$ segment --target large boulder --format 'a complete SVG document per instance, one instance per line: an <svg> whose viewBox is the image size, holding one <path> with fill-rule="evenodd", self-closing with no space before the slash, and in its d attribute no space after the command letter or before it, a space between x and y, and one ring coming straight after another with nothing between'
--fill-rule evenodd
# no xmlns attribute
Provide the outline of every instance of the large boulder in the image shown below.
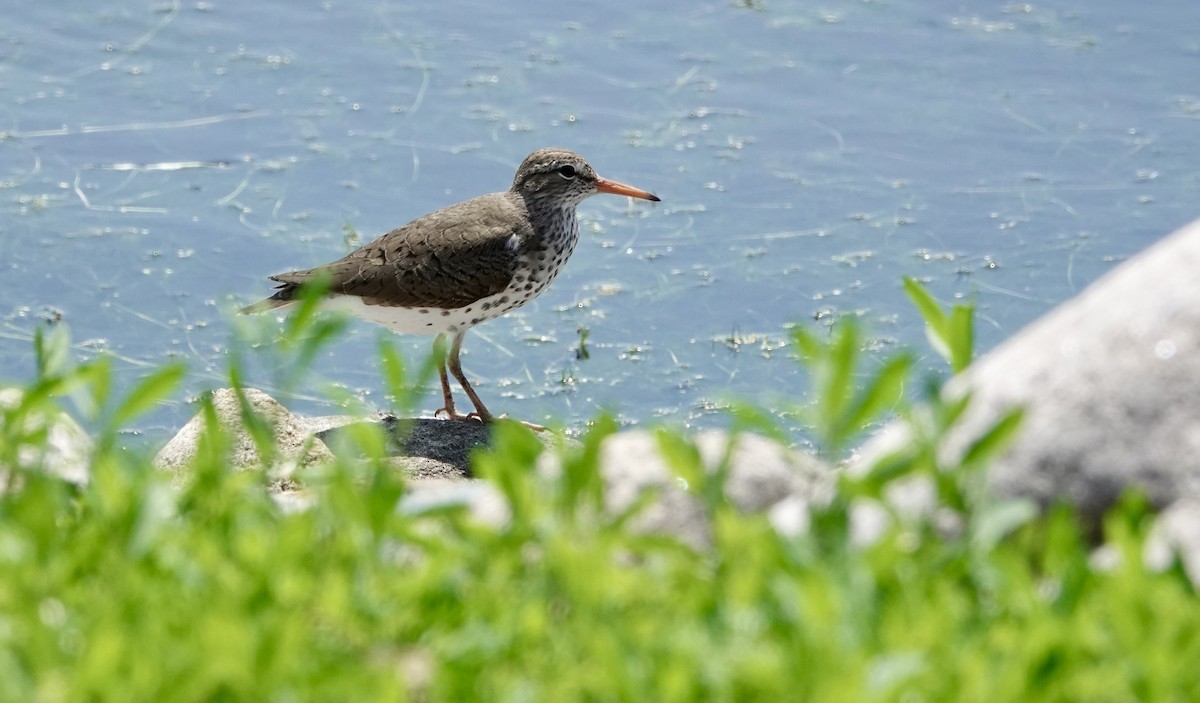
<svg viewBox="0 0 1200 703"><path fill-rule="evenodd" d="M1011 448L991 466L986 478L998 496L1031 499L1043 507L1063 500L1074 505L1093 529L1122 492L1137 487L1160 509L1183 497L1200 497L1200 221L1188 225L1102 277L1075 298L1053 310L980 359L944 390L947 396L973 395L967 414L945 442L946 460L955 461L973 439L1013 407L1025 407L1023 426ZM907 428L896 422L868 443L860 453L858 468L864 467L908 437Z"/></svg>

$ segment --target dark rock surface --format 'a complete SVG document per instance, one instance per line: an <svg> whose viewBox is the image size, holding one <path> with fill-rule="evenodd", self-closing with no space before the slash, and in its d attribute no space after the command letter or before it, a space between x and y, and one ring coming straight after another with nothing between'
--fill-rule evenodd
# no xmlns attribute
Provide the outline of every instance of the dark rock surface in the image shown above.
<svg viewBox="0 0 1200 703"><path fill-rule="evenodd" d="M470 458L472 452L490 446L491 432L489 426L477 421L451 421L433 418L398 419L389 415L378 420L396 445L394 461L405 474L414 479L438 479L461 481L471 479ZM340 426L317 432L316 436L331 446L336 446L346 427Z"/></svg>

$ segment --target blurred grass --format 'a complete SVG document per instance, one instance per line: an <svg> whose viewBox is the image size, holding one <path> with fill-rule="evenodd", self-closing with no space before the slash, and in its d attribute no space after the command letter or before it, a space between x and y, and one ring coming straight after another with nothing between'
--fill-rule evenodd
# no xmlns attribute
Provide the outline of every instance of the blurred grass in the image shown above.
<svg viewBox="0 0 1200 703"><path fill-rule="evenodd" d="M176 487L145 456L115 441L122 424L180 387L182 373L167 366L117 398L104 359L73 365L63 333L37 336L40 378L23 389L23 402L4 410L0 448L6 491L0 498L0 701L343 701L347 700L958 701L1190 701L1200 699L1200 603L1180 567L1151 573L1140 557L1151 515L1132 495L1108 517L1104 537L1122 557L1110 571L1096 570L1071 509L1062 506L1041 517L1019 503L998 503L980 490L979 471L1019 428L1019 413L998 422L955 467L939 464L935 448L967 403L943 404L932 391L915 399L904 354L866 374L855 329L841 325L827 342L798 332L797 344L819 390L808 405L824 452L837 459L869 424L887 416L922 425L910 445L869 474L843 478L837 499L814 509L808 533L782 536L761 516L740 514L723 496L721 473L706 474L687 438L661 431L663 455L702 502L714 528L712 549L699 552L669 537L628 530L628 516L604 512L598 445L616 426L603 416L564 458L562 474L551 478L531 470L544 446L522 428L501 422L492 449L476 457L476 471L504 495L512 515L504 525L482 524L454 505L414 514L396 509L406 490L375 437L361 437L367 461L338 462L301 476L317 499L307 511L283 512L266 493L262 476L226 470L229 440L201 400L210 422L188 486ZM65 399L100 423L87 486L56 479L20 449L46 442L45 421ZM938 517L900 516L870 545L852 539L851 512L863 501L878 503L893 480L926 476L937 486ZM286 349L301 360L330 333L302 314L290 329L319 332ZM392 393L405 394L404 366L384 349ZM963 359L963 335L947 334L948 360ZM742 423L752 427L766 415L742 408ZM961 529L945 530L947 512Z"/></svg>

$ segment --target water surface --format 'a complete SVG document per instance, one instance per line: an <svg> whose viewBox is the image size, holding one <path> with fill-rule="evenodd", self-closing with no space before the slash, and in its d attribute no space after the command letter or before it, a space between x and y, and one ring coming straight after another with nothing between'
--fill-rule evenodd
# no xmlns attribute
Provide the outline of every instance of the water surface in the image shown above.
<svg viewBox="0 0 1200 703"><path fill-rule="evenodd" d="M981 349L993 346L1155 240L1198 215L1200 4L1183 0L1146 5L1110 0L1029 5L934 2L751 3L522 3L520 9L488 3L323 2L69 2L8 11L0 38L0 374L16 381L32 375L31 332L57 318L69 325L81 356L113 353L123 383L168 358L183 358L192 367L189 395L222 385L235 322L230 311L268 292L267 274L337 259L357 235L364 240L454 201L507 187L520 160L538 146L562 145L583 153L602 175L655 191L661 205L598 196L581 206L584 236L569 266L547 293L519 312L478 328L469 336L463 363L494 412L579 425L603 406L630 423L722 424L726 398L752 398L779 412L805 399L806 383L787 346L789 324L820 327L848 315L863 319L881 356L900 344L926 350L921 323L900 292L902 275L920 277L944 302L969 297L979 304ZM334 383L373 407L386 408L374 350L383 330L355 323L320 359L311 381L289 405L303 412L329 412L323 389ZM148 437L163 439L195 411L182 396L142 423ZM421 359L429 339L398 338L406 357ZM264 361L247 382L275 391ZM586 328L588 359L577 352ZM422 409L439 405L432 391Z"/></svg>

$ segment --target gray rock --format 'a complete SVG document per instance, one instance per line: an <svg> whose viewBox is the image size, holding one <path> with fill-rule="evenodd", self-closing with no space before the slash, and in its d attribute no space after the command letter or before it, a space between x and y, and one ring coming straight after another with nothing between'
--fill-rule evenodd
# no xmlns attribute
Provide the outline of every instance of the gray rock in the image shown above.
<svg viewBox="0 0 1200 703"><path fill-rule="evenodd" d="M1157 507L1168 505L1181 496L1200 496L1200 273L1200 222L1186 226L1100 279L1078 296L1050 312L979 360L945 390L948 395L973 392L972 404L960 427L949 436L944 455L949 462L960 456L970 441L1015 405L1027 408L1023 427L1013 447L989 470L988 481L1000 497L1028 497L1042 506L1065 500L1077 506L1092 529L1121 493L1132 486L1142 489ZM869 442L860 453L860 468L906 439L907 430L897 423Z"/></svg>
<svg viewBox="0 0 1200 703"><path fill-rule="evenodd" d="M500 527L507 523L511 516L510 508L503 495L492 484L477 480L420 479L410 482L408 491L401 500L399 509L410 514L420 514L450 507L466 506L475 520L493 527Z"/></svg>
<svg viewBox="0 0 1200 703"><path fill-rule="evenodd" d="M730 435L720 431L707 431L691 438L708 473L716 472L732 440L734 444L723 492L730 503L746 513L765 513L775 528L788 535L807 529L809 506L831 500L834 484L834 470L808 455L792 451L765 437L751 434ZM610 435L601 443L600 470L604 483L604 505L609 514L619 514L631 508L649 491L653 495L632 520L632 527L645 533L671 535L698 549L711 545L711 527L701 500L672 470L661 454L657 438L651 431L633 430ZM455 505L467 507L475 518L492 525L502 525L511 515L502 495L492 485L474 480L462 482L470 474L462 473L457 480L416 480L400 505L403 510L418 512ZM420 441L408 446L430 454L445 452L458 461L467 459L470 447L451 445L452 451L441 449L438 437L445 432L445 421L431 421L423 430ZM550 450L541 455L537 470L547 479L556 477L561 470L560 453ZM455 441L473 442L473 432L454 428Z"/></svg>
<svg viewBox="0 0 1200 703"><path fill-rule="evenodd" d="M1200 498L1192 497L1177 501L1159 514L1147 539L1144 555L1147 566L1157 570L1165 569L1178 559L1191 582L1200 587Z"/></svg>
<svg viewBox="0 0 1200 703"><path fill-rule="evenodd" d="M692 438L703 465L710 474L717 470L729 446L733 442L724 490L729 501L740 510L749 513L766 513L776 529L789 534L807 529L809 505L830 500L834 486L834 470L809 455L790 450L762 436L746 433L735 435L710 429ZM670 468L660 451L657 437L650 431L632 430L608 436L601 445L600 466L605 485L605 502L607 511L619 513L629 509L648 489L656 492L654 499L638 513L632 524L633 528L647 532L672 535L699 549L711 544L711 529L702 502ZM557 456L547 454L542 471L557 472Z"/></svg>
<svg viewBox="0 0 1200 703"><path fill-rule="evenodd" d="M37 410L26 415L19 433L32 436L45 431L45 440L23 444L17 448L17 460L22 470L33 470L40 469L72 483L83 485L88 482L90 474L90 459L94 444L84 429L64 411L53 409ZM18 407L24 398L24 392L17 388L2 388L0 392L0 408L10 411ZM12 467L0 466L0 491L9 484L9 477Z"/></svg>
<svg viewBox="0 0 1200 703"><path fill-rule="evenodd" d="M383 422L398 444L394 461L413 480L400 508L413 513L455 505L468 508L476 518L490 524L503 524L510 516L503 497L492 485L473 480L469 461L473 451L490 445L490 428L479 423L428 419L398 420L390 417ZM661 454L655 434L641 429L610 435L601 446L600 466L605 485L605 507L612 513L623 512L635 504L647 490L656 494L632 522L636 530L673 535L698 548L710 544L710 527L701 502L670 469ZM744 434L736 436L724 492L733 505L744 511L766 513L777 528L791 534L807 528L809 506L815 501L828 501L833 492L833 471L807 455L795 452L759 435ZM715 471L727 449L732 436L718 431L707 431L692 439L708 472ZM552 450L557 439L550 433L537 434L548 447L537 468L547 478L562 470L558 453ZM332 447L350 446L338 437L347 430L342 427L318 434Z"/></svg>
<svg viewBox="0 0 1200 703"><path fill-rule="evenodd" d="M362 455L351 437L355 425L373 425L382 429L391 443L392 459L397 468L413 479L466 480L471 478L470 459L472 452L491 445L491 429L481 422L419 418L402 420L383 414L369 416L333 416L302 418L293 415L269 395L257 389L246 389L244 393L249 407L275 427L275 441L285 469L332 461L335 455L356 459ZM262 469L262 460L242 421L241 408L233 388L213 391L212 402L221 426L234 433L234 450L229 462L237 470ZM155 459L155 467L179 473L186 471L194 457L205 425L203 414L198 414L160 450ZM540 434L544 442L553 443L553 434Z"/></svg>
<svg viewBox="0 0 1200 703"><path fill-rule="evenodd" d="M1160 572L1172 567L1178 562L1184 573L1194 586L1200 587L1200 498L1186 498L1175 502L1157 514L1143 546L1142 563L1150 570ZM1124 553L1118 546L1108 543L1098 545L1090 554L1088 562L1090 567L1100 572L1111 572L1123 565Z"/></svg>
<svg viewBox="0 0 1200 703"><path fill-rule="evenodd" d="M248 388L243 392L250 408L274 427L274 439L281 462L267 468L242 420L241 406L234 389L220 389L213 392L212 401L218 423L233 435L233 448L230 458L231 467L238 470L269 470L281 483L279 488L286 489L291 474L295 469L334 460L333 454L319 439L315 438L305 422L300 421L275 400L260 390ZM200 412L180 430L160 451L153 462L157 468L185 476L197 452L199 441L205 427L204 415Z"/></svg>
<svg viewBox="0 0 1200 703"><path fill-rule="evenodd" d="M495 487L472 478L471 455L491 445L491 426L476 422L420 418L399 420L392 417L357 418L348 416L296 419L265 393L247 388L246 397L253 409L276 425L281 454L293 467L340 458L353 460L363 456L352 436L359 423L380 427L391 440L390 459L411 481L398 509L416 514L458 505L466 508L480 521L499 526L511 516L502 494ZM692 438L705 470L713 473L729 451L729 470L724 487L726 498L741 511L767 514L777 529L790 534L807 529L809 505L830 500L834 485L833 470L810 456L787 449L763 436L707 431ZM673 535L699 548L711 543L711 529L701 502L670 469L652 432L637 430L610 435L602 444L600 461L605 487L605 509L624 513L649 490L656 494L634 520L635 529ZM215 391L213 401L222 425L235 432L236 448L232 463L238 469L261 468L262 461L241 422L241 410L232 389ZM204 418L197 415L159 454L155 464L161 468L183 473L194 457ZM320 496L291 482L276 499L283 511L305 510ZM536 469L548 477L561 469L556 448L563 440L550 433L537 433L548 449Z"/></svg>

